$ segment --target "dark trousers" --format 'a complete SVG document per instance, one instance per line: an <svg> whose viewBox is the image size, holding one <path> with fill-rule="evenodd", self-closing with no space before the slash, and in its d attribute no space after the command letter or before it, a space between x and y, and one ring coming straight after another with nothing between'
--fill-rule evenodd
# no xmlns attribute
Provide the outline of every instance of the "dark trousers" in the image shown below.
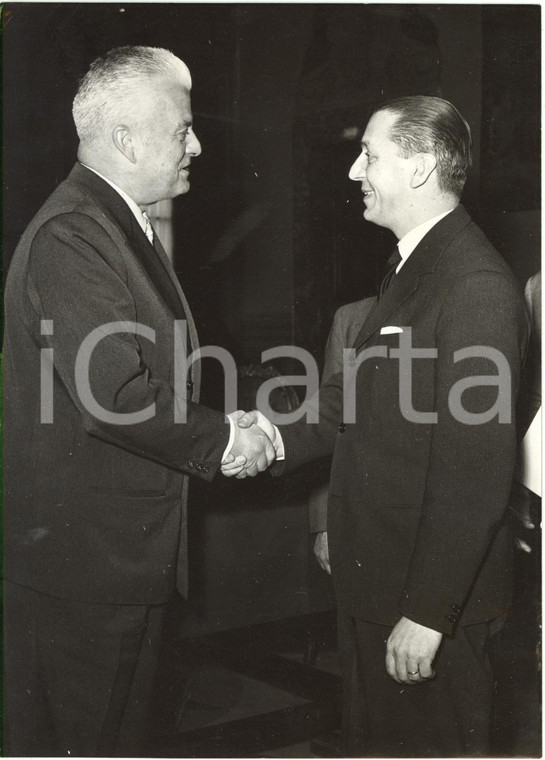
<svg viewBox="0 0 545 760"><path fill-rule="evenodd" d="M98 605L67 601L36 592L4 581L4 756L90 756L139 755L146 730L145 720L151 696L162 622L162 606Z"/></svg>
<svg viewBox="0 0 545 760"><path fill-rule="evenodd" d="M412 686L397 683L387 674L385 665L386 643L392 628L355 619L341 612L338 621L339 650L344 682L343 731L346 757L453 757L486 756L489 752L493 681L485 649L490 626L486 623L459 628L454 637L444 637L436 661L436 677L428 682Z"/></svg>

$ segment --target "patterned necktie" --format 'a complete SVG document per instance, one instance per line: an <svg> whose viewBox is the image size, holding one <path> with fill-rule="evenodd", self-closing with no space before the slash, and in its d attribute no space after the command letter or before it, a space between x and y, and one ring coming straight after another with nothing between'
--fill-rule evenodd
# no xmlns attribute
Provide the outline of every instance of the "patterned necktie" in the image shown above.
<svg viewBox="0 0 545 760"><path fill-rule="evenodd" d="M392 280L395 275L398 266L402 259L397 246L388 259L387 263L389 267L380 285L378 297L378 300L380 300L390 285Z"/></svg>
<svg viewBox="0 0 545 760"><path fill-rule="evenodd" d="M145 222L145 227L144 231L151 245L155 244L154 243L154 234L151 222L145 211L143 215Z"/></svg>

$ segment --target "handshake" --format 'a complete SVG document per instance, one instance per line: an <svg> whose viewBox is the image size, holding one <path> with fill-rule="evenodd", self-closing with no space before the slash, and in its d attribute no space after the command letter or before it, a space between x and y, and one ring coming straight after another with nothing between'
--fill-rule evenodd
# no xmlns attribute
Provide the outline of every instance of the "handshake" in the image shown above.
<svg viewBox="0 0 545 760"><path fill-rule="evenodd" d="M252 477L265 470L277 459L284 457L283 445L281 437L276 427L259 411L244 412L240 410L228 415L230 419L234 424L234 439L228 454L222 459L221 470L226 477L244 478L248 476Z"/></svg>

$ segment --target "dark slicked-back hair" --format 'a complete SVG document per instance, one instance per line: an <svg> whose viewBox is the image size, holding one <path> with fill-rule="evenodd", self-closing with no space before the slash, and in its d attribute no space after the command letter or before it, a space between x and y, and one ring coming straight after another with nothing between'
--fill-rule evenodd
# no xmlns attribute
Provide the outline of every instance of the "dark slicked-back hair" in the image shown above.
<svg viewBox="0 0 545 760"><path fill-rule="evenodd" d="M460 198L472 160L471 151L472 143L469 125L454 106L446 100L437 97L420 95L400 97L386 102L377 108L375 112L385 111L395 114L398 118L390 129L389 138L398 145L405 158L418 153L431 153L437 158L437 174L439 187L444 192L449 192Z"/></svg>

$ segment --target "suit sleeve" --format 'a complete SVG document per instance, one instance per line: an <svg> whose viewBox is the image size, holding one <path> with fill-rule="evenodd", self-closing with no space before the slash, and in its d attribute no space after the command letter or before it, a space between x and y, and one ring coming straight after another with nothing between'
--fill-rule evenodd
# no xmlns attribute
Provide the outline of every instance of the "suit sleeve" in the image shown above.
<svg viewBox="0 0 545 760"><path fill-rule="evenodd" d="M500 274L481 272L459 280L452 289L439 317L436 334L437 357L435 365L435 407L438 422L432 426L431 449L423 502L414 551L410 564L401 601L401 613L412 620L445 633L452 633L477 574L502 520L510 491L516 453L514 406L526 329L521 300L512 282ZM474 356L456 359L467 347L476 347ZM459 395L465 378L473 378L468 388ZM486 415L496 406L495 413Z"/></svg>
<svg viewBox="0 0 545 760"><path fill-rule="evenodd" d="M338 309L334 316L333 323L328 336L324 353L324 366L322 376L322 384L328 380L331 376L342 370L344 344L342 322L342 310ZM315 533L327 531L327 518L328 484L327 482L314 489L309 498L309 529L311 533Z"/></svg>
<svg viewBox="0 0 545 760"><path fill-rule="evenodd" d="M149 408L155 411L147 420L132 424L118 424L98 419L92 414L78 385L75 370L78 353L84 341L94 330L112 322L139 323L139 313L117 250L106 230L97 222L82 214L72 213L53 218L39 230L31 246L27 292L37 320L50 320L53 327L52 335L43 339L53 351L54 368L62 385L81 414L82 423L89 434L178 470L210 480L218 468L229 437L229 426L223 413L189 402L168 381L168 369L154 374L143 358L143 342L149 339L130 330L101 337L93 348L88 367L89 383L94 400L106 410L127 415ZM175 422L174 408L187 402L187 419L186 423ZM174 345L161 348L173 356ZM164 336L154 335L156 342L164 340ZM196 472L195 459L199 460L200 466ZM112 266L112 257L117 256L116 265Z"/></svg>

